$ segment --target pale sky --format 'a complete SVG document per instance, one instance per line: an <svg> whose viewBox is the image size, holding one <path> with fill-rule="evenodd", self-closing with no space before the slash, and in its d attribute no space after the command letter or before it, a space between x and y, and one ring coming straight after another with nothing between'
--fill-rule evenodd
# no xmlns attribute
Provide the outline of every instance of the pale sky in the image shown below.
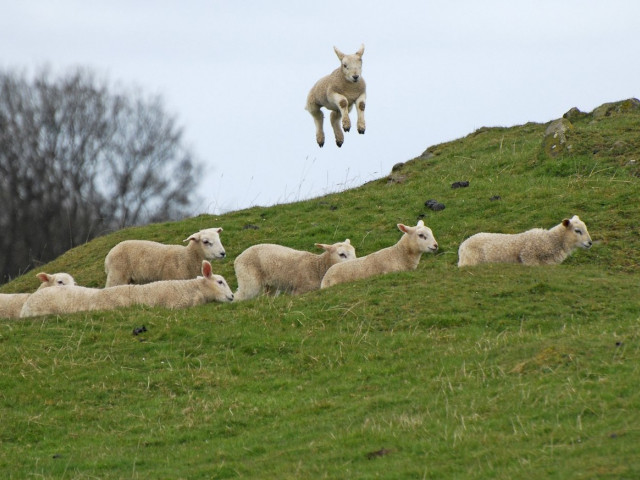
<svg viewBox="0 0 640 480"><path fill-rule="evenodd" d="M483 126L508 126L556 119L573 106L588 112L603 103L640 96L640 2L633 0L461 0L457 1L401 0L390 2L324 0L320 2L284 0L258 1L4 0L0 12L0 67L33 73L46 64L57 74L77 66L89 67L112 82L162 96L166 107L184 129L184 140L205 167L199 192L202 199L194 213L216 214L257 205L265 206L310 198L362 184L387 175L394 164L418 156L429 146L465 136ZM346 133L343 148L336 147L326 114L324 148L317 147L313 119L304 109L307 93L316 80L340 66L332 46L353 54L364 42L363 75L367 83L366 134Z"/></svg>

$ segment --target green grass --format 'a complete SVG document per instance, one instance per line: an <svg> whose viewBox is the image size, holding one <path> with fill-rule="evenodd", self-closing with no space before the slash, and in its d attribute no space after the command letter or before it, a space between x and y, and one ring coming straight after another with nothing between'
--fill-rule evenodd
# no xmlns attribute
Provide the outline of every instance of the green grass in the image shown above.
<svg viewBox="0 0 640 480"><path fill-rule="evenodd" d="M640 477L640 262L638 208L640 189L640 111L620 108L607 115L595 113L574 119L571 150L555 160L540 153L545 125L529 124L508 128L483 128L460 140L436 146L389 176L355 189L299 203L246 210L124 230L77 247L36 271L68 271L83 285L100 286L104 284L103 259L110 248L123 239L136 237L177 244L197 229L220 225L229 258L213 265L234 286L233 259L251 244L271 241L311 251L315 242L329 243L350 238L360 256L395 243L400 236L395 223L414 224L419 217L432 228L441 248L437 255L425 255L416 271L393 274L294 297L283 295L234 304L214 304L178 311L138 308L19 320L0 320L0 470L5 478L274 478L504 479L523 478L615 479ZM584 219L596 244L588 251L577 251L560 266L527 268L515 265L490 265L460 270L456 266L458 244L476 231L518 232L535 226L548 228L574 213ZM33 271L2 287L3 292L29 291L38 286ZM433 197L447 206L440 212L429 211L423 203ZM451 189L452 181L470 180L469 188ZM148 332L133 336L132 328L145 324Z"/></svg>

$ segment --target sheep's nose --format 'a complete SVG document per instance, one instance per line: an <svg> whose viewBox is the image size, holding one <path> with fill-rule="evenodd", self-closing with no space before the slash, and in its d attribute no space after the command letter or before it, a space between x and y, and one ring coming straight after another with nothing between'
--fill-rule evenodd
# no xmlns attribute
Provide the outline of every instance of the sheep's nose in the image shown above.
<svg viewBox="0 0 640 480"><path fill-rule="evenodd" d="M357 81L359 79L359 75L353 75L352 77L354 81Z"/></svg>
<svg viewBox="0 0 640 480"><path fill-rule="evenodd" d="M220 253L220 257L223 258L226 256L226 252L224 251Z"/></svg>
<svg viewBox="0 0 640 480"><path fill-rule="evenodd" d="M434 249L437 250L438 249L438 245L436 242L434 245Z"/></svg>

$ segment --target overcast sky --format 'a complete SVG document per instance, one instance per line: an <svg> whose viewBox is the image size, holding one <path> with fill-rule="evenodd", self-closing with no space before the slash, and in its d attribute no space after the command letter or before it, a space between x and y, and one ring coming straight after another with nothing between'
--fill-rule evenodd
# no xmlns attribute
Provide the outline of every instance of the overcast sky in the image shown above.
<svg viewBox="0 0 640 480"><path fill-rule="evenodd" d="M458 1L400 0L389 2L324 0L320 2L295 1L141 0L4 0L0 17L0 67L31 72L47 64L57 74L71 67L86 66L107 77L109 81L163 96L166 108L184 129L185 141L205 167L196 213L218 213L252 206L291 202L353 187L387 174L395 163L415 158L431 145L462 137L483 126L513 126L531 121L544 122L557 118L573 106L588 112L602 103L640 96L640 2L635 0L462 0ZM366 135L349 132L341 149L335 145L327 114L325 121L326 144L321 150L316 144L313 119L304 109L307 93L316 80L340 66L333 45L347 53L354 53L364 42L363 75L367 83Z"/></svg>

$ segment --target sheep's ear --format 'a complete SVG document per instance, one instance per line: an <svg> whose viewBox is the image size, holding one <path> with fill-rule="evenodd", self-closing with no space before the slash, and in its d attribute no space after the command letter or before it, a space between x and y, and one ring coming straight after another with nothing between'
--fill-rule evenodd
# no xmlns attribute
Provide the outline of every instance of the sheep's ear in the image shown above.
<svg viewBox="0 0 640 480"><path fill-rule="evenodd" d="M570 220L565 218L564 220L563 218L562 224L564 227L569 228L569 227L571 223L571 221Z"/></svg>
<svg viewBox="0 0 640 480"><path fill-rule="evenodd" d="M183 241L184 242L189 242L192 240L198 242L200 237L198 232L197 234L192 235Z"/></svg>
<svg viewBox="0 0 640 480"><path fill-rule="evenodd" d="M211 264L207 261L203 259L202 268L202 273L205 278L211 278L212 274L212 268Z"/></svg>
<svg viewBox="0 0 640 480"><path fill-rule="evenodd" d="M41 272L36 275L36 276L40 281L44 283L49 281L51 276L49 274L42 272Z"/></svg>
<svg viewBox="0 0 640 480"><path fill-rule="evenodd" d="M342 61L342 60L345 55L345 54L341 52L338 48L334 46L334 50L338 58Z"/></svg>
<svg viewBox="0 0 640 480"><path fill-rule="evenodd" d="M424 226L424 222L423 220L419 220L417 224L418 227L422 227Z"/></svg>
<svg viewBox="0 0 640 480"><path fill-rule="evenodd" d="M221 233L223 230L224 229L220 227L216 229L217 233Z"/></svg>
<svg viewBox="0 0 640 480"><path fill-rule="evenodd" d="M356 53L357 56L362 57L364 52L364 44L361 44L361 46Z"/></svg>
<svg viewBox="0 0 640 480"><path fill-rule="evenodd" d="M405 233L409 233L409 227L403 224L397 224L398 229L401 231Z"/></svg>
<svg viewBox="0 0 640 480"><path fill-rule="evenodd" d="M329 250L332 246L327 244L315 243L315 246L322 249L327 250Z"/></svg>
<svg viewBox="0 0 640 480"><path fill-rule="evenodd" d="M349 241L351 240L347 238L343 243L348 244L352 243Z"/></svg>

